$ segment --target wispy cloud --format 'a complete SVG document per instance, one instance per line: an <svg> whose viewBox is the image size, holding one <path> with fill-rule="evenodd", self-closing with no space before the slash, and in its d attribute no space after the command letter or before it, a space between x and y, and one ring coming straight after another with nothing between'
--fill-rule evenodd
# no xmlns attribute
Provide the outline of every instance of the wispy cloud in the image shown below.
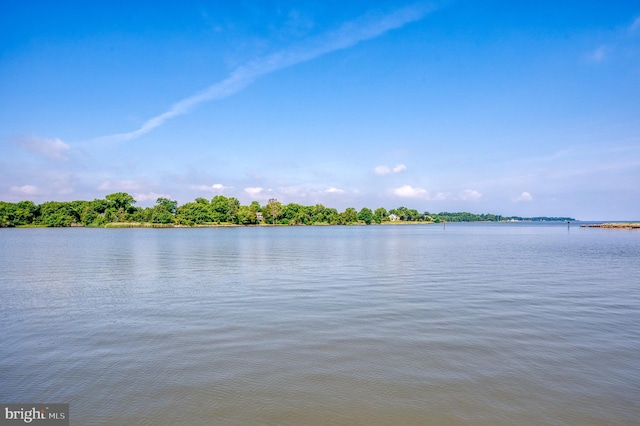
<svg viewBox="0 0 640 426"><path fill-rule="evenodd" d="M20 196L27 195L31 197L35 197L49 195L58 195L63 196L71 194L75 192L73 183L74 179L74 175L64 170L51 170L44 168L39 168L35 173L27 172L28 178L28 183L23 185L19 184L12 185L8 188L11 194Z"/></svg>
<svg viewBox="0 0 640 426"><path fill-rule="evenodd" d="M374 173L378 175L385 175L390 173L391 171L389 167L387 166L378 166L374 168Z"/></svg>
<svg viewBox="0 0 640 426"><path fill-rule="evenodd" d="M201 191L216 193L221 193L224 191L232 188L219 183L214 184L210 185L204 184L196 185L192 185L191 188Z"/></svg>
<svg viewBox="0 0 640 426"><path fill-rule="evenodd" d="M53 161L67 161L68 157L64 154L70 150L70 146L60 139L50 139L31 136L17 138L15 142L20 146L28 151L42 156Z"/></svg>
<svg viewBox="0 0 640 426"><path fill-rule="evenodd" d="M239 92L260 77L278 70L317 58L326 54L351 47L363 41L375 38L391 30L399 28L407 24L422 19L431 9L423 4L419 4L406 7L384 15L368 14L354 21L346 23L336 30L306 40L292 47L253 61L234 70L226 79L214 84L202 91L175 103L166 111L146 121L137 130L102 137L93 141L119 142L131 140L139 137L162 125L168 120L188 113L201 103L225 98Z"/></svg>
<svg viewBox="0 0 640 426"><path fill-rule="evenodd" d="M244 188L244 192L252 196L257 196L261 194L264 190L264 188L260 187L247 187L249 188Z"/></svg>
<svg viewBox="0 0 640 426"><path fill-rule="evenodd" d="M97 189L103 191L130 191L139 189L140 185L136 182L132 181L104 181L97 186Z"/></svg>
<svg viewBox="0 0 640 426"><path fill-rule="evenodd" d="M427 190L419 187L414 187L410 185L405 185L398 188L396 188L392 191L395 196L403 198L421 199L431 201L461 200L464 201L477 201L482 198L483 194L476 190L467 189L462 191L456 196L450 193L439 192L433 195Z"/></svg>
<svg viewBox="0 0 640 426"><path fill-rule="evenodd" d="M385 165L381 165L374 168L374 173L378 175L386 175L392 173L400 173L408 169L407 168L404 164L399 164L392 168L391 168Z"/></svg>
<svg viewBox="0 0 640 426"><path fill-rule="evenodd" d="M21 186L13 186L10 188L11 192L18 194L27 195L35 195L39 193L39 189L35 186L31 185L23 185Z"/></svg>
<svg viewBox="0 0 640 426"><path fill-rule="evenodd" d="M640 17L637 17L630 26L629 28L629 32L631 33L635 33L640 32Z"/></svg>
<svg viewBox="0 0 640 426"><path fill-rule="evenodd" d="M396 196L404 198L430 199L430 195L428 191L422 188L415 188L409 185L404 185L404 186L394 189L393 192Z"/></svg>
<svg viewBox="0 0 640 426"><path fill-rule="evenodd" d="M336 194L342 194L346 192L344 190L333 187L331 187L324 191L325 193Z"/></svg>
<svg viewBox="0 0 640 426"><path fill-rule="evenodd" d="M164 198L171 199L171 196L167 194L161 193L151 192L147 192L149 193L134 193L133 195L134 199L138 202L152 201L156 201L159 198Z"/></svg>
<svg viewBox="0 0 640 426"><path fill-rule="evenodd" d="M599 46L594 50L588 53L587 56L587 60L590 62L599 63L604 61L607 57L610 51L610 48L606 46Z"/></svg>
<svg viewBox="0 0 640 426"><path fill-rule="evenodd" d="M464 190L459 194L458 198L461 200L466 201L476 201L482 198L482 193L479 193L481 192L475 190L467 189L468 190Z"/></svg>
<svg viewBox="0 0 640 426"><path fill-rule="evenodd" d="M284 196L289 197L301 197L303 198L307 196L307 191L305 188L298 186L289 186L285 187L281 187L277 189L278 192Z"/></svg>
<svg viewBox="0 0 640 426"><path fill-rule="evenodd" d="M533 200L533 199L532 195L528 192L524 191L526 192L522 192L519 196L514 199L515 202L528 202Z"/></svg>

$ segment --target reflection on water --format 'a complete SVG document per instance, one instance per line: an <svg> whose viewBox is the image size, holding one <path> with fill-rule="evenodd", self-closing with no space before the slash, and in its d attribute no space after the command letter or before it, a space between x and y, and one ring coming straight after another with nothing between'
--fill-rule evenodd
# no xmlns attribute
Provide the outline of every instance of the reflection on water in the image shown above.
<svg viewBox="0 0 640 426"><path fill-rule="evenodd" d="M636 262L640 250L640 233L537 224L451 224L403 226L181 229L0 229L1 291L0 400L6 402L70 402L72 424L475 424L637 424L640 414L640 278Z"/></svg>

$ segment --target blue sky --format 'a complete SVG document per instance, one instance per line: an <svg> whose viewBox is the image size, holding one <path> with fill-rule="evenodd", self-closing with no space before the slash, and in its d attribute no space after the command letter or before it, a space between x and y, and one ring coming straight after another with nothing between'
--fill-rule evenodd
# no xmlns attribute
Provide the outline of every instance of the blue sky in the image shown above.
<svg viewBox="0 0 640 426"><path fill-rule="evenodd" d="M437 1L433 2L369 1L298 1L64 2L7 0L0 7L0 201L92 200L120 190L132 194L141 206L153 205L159 196L186 202L219 194L236 197L244 204L276 198L283 203L322 204L342 210L348 207L407 207L429 212L454 211L529 216L571 216L584 220L640 220L640 3L629 1Z"/></svg>

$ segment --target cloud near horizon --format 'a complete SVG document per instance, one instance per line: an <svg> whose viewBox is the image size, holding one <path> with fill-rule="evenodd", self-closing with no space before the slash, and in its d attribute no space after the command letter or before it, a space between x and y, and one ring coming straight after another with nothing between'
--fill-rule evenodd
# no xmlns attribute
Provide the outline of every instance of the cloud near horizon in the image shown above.
<svg viewBox="0 0 640 426"><path fill-rule="evenodd" d="M244 192L252 196L257 196L261 194L264 190L264 188L260 187L246 187L248 188L244 188Z"/></svg>
<svg viewBox="0 0 640 426"><path fill-rule="evenodd" d="M32 136L25 137L21 137L16 139L17 144L28 151L39 155L53 161L60 162L67 161L68 157L64 154L70 150L70 146L59 138L51 139Z"/></svg>
<svg viewBox="0 0 640 426"><path fill-rule="evenodd" d="M16 193L26 195L35 195L39 193L39 189L35 186L31 185L24 185L20 186L12 186L9 191Z"/></svg>
<svg viewBox="0 0 640 426"><path fill-rule="evenodd" d="M170 195L162 193L148 192L150 193L135 193L133 194L133 198L138 202L152 201L156 201L159 198L165 198L169 199L173 198Z"/></svg>
<svg viewBox="0 0 640 426"><path fill-rule="evenodd" d="M132 181L114 181L116 182L108 181L104 181L97 186L97 189L104 191L131 191L139 189L140 185L136 182Z"/></svg>
<svg viewBox="0 0 640 426"><path fill-rule="evenodd" d="M385 15L367 14L355 20L343 24L340 28L306 40L289 48L250 62L232 71L227 78L210 86L202 91L175 103L166 111L144 122L137 130L100 137L88 142L119 142L135 139L162 125L169 119L189 113L198 105L205 102L226 98L240 91L262 76L297 64L309 61L329 53L351 47L363 41L375 38L391 30L399 28L407 24L424 18L432 9L425 4L415 4L394 11Z"/></svg>
<svg viewBox="0 0 640 426"><path fill-rule="evenodd" d="M346 192L344 190L333 187L331 187L324 191L326 193L338 194L342 194Z"/></svg>
<svg viewBox="0 0 640 426"><path fill-rule="evenodd" d="M533 200L533 199L532 195L528 192L524 191L526 192L522 192L520 196L517 197L513 200L516 202L528 202Z"/></svg>
<svg viewBox="0 0 640 426"><path fill-rule="evenodd" d="M478 191L469 189L461 191L457 196L450 195L452 194L440 192L432 196L428 190L417 187L413 187L410 185L404 185L404 186L394 189L393 194L399 197L406 198L420 199L424 200L433 201L459 200L466 201L477 201L482 198L483 194Z"/></svg>
<svg viewBox="0 0 640 426"><path fill-rule="evenodd" d="M429 193L426 189L420 188L415 188L409 185L404 185L404 186L394 189L393 192L396 196L404 198L413 198L426 199L430 199Z"/></svg>
<svg viewBox="0 0 640 426"><path fill-rule="evenodd" d="M479 191L473 190L468 189L463 191L459 194L458 198L464 201L476 201L482 198L482 193L478 192Z"/></svg>
<svg viewBox="0 0 640 426"><path fill-rule="evenodd" d="M391 173L395 173L396 174L404 171L408 169L407 168L406 165L402 164L397 164L395 167L391 168L385 165L381 165L374 168L374 173L381 176L386 175Z"/></svg>

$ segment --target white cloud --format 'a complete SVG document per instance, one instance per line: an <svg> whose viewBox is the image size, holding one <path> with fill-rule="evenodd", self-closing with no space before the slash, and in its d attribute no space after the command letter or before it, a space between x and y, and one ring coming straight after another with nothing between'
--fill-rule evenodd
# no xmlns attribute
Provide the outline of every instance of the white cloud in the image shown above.
<svg viewBox="0 0 640 426"><path fill-rule="evenodd" d="M604 46L600 46L593 51L587 54L587 59L589 62L593 62L598 63L604 61L608 55L610 50L608 47Z"/></svg>
<svg viewBox="0 0 640 426"><path fill-rule="evenodd" d="M437 193L435 196L431 197L431 200L438 201L442 201L450 199L451 197L449 193L445 193L439 192L441 193Z"/></svg>
<svg viewBox="0 0 640 426"><path fill-rule="evenodd" d="M378 166L374 168L374 173L378 175L385 175L390 173L392 171L386 166Z"/></svg>
<svg viewBox="0 0 640 426"><path fill-rule="evenodd" d="M110 181L104 181L98 185L97 189L104 191L129 191L136 190L140 188L139 184L133 181L118 181L114 182Z"/></svg>
<svg viewBox="0 0 640 426"><path fill-rule="evenodd" d="M57 138L55 139L51 139L35 137L24 137L17 140L18 144L27 150L42 156L50 160L57 161L67 161L68 157L64 154L70 150L70 146L63 141Z"/></svg>
<svg viewBox="0 0 640 426"><path fill-rule="evenodd" d="M285 196L294 197L306 197L308 191L304 188L295 186L291 186L289 187L280 187L275 191Z"/></svg>
<svg viewBox="0 0 640 426"><path fill-rule="evenodd" d="M175 103L166 111L144 122L141 127L134 131L106 136L98 139L104 141L124 141L134 139L162 125L168 120L188 113L201 103L228 97L242 90L260 77L285 68L317 58L326 54L351 47L363 41L375 38L387 32L423 18L431 10L425 5L418 4L399 9L385 15L379 15L369 14L354 21L345 23L337 30L328 32L319 36L309 38L294 46L248 63L234 70L226 79L214 84L202 91Z"/></svg>
<svg viewBox="0 0 640 426"><path fill-rule="evenodd" d="M465 190L460 193L458 198L465 201L475 201L479 200L482 196L482 194L475 190L466 189L468 190Z"/></svg>
<svg viewBox="0 0 640 426"><path fill-rule="evenodd" d="M397 164L395 167L391 168L385 165L376 166L374 169L374 173L378 175L386 175L392 173L400 173L406 170L408 168L403 164Z"/></svg>
<svg viewBox="0 0 640 426"><path fill-rule="evenodd" d="M260 194L264 191L264 189L260 187L247 187L249 188L244 188L244 191L248 194L252 196L256 196Z"/></svg>
<svg viewBox="0 0 640 426"><path fill-rule="evenodd" d="M331 187L324 191L326 193L342 194L345 192L344 190L333 187Z"/></svg>
<svg viewBox="0 0 640 426"><path fill-rule="evenodd" d="M217 192L219 193L232 188L233 187L228 187L218 183L211 185L202 184L198 185L193 185L190 187L201 191L212 192L212 193Z"/></svg>
<svg viewBox="0 0 640 426"><path fill-rule="evenodd" d="M203 184L199 185L191 185L191 188L194 189L202 191L212 191L212 190L211 186Z"/></svg>
<svg viewBox="0 0 640 426"><path fill-rule="evenodd" d="M528 192L522 192L522 194L514 199L514 201L519 202L528 202L533 200L533 199L532 195Z"/></svg>
<svg viewBox="0 0 640 426"><path fill-rule="evenodd" d="M409 185L404 185L404 186L394 189L393 192L396 196L406 198L414 198L429 199L429 193L427 190L420 188L415 188Z"/></svg>
<svg viewBox="0 0 640 426"><path fill-rule="evenodd" d="M133 198L138 202L153 201L155 202L158 198L164 198L171 199L171 196L167 194L151 192L147 192L149 193L139 193L133 194Z"/></svg>
<svg viewBox="0 0 640 426"><path fill-rule="evenodd" d="M443 201L457 199L447 192L439 192L432 196L429 191L425 189L417 187L415 188L409 185L404 185L404 186L394 189L393 192L397 197L414 198L432 201ZM480 198L478 197L482 195L476 191L467 190L462 192L458 198L468 200ZM461 198L466 197L468 198Z"/></svg>
<svg viewBox="0 0 640 426"><path fill-rule="evenodd" d="M39 191L37 187L32 185L25 185L21 186L13 186L10 188L11 192L27 195L34 195L38 193Z"/></svg>

